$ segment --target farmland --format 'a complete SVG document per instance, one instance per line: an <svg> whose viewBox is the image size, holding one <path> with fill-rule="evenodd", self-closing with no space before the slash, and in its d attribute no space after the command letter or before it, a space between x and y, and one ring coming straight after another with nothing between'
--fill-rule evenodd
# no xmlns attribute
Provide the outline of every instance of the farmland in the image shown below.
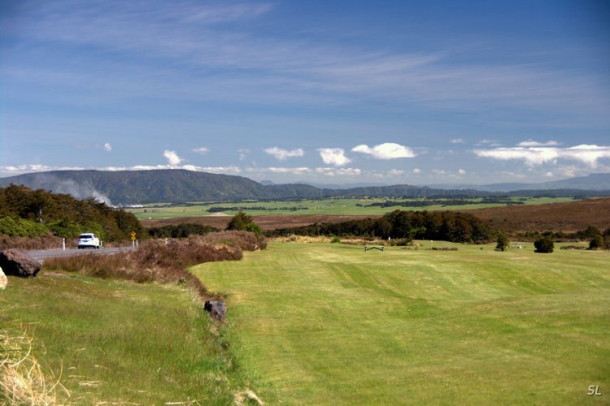
<svg viewBox="0 0 610 406"><path fill-rule="evenodd" d="M241 365L257 377L257 393L270 404L576 404L599 400L586 397L589 384L610 389L610 341L607 335L610 325L610 275L607 270L608 252L556 250L553 254L536 254L528 243L504 253L495 252L492 246L457 245L422 241L418 249L389 248L365 253L361 246L322 243L272 243L266 251L248 253L244 261L203 264L192 269L211 289L226 293L230 311L229 328L237 333L236 356ZM459 249L455 251L430 251L430 244Z"/></svg>
<svg viewBox="0 0 610 406"><path fill-rule="evenodd" d="M534 231L554 231L573 232L582 230L591 225L603 230L610 226L610 198L588 199L580 201L563 201L563 199L547 199L525 199L524 204L485 208L475 204L467 205L467 211L487 222L492 228L511 233ZM266 214L253 216L255 221L264 230L271 230L279 228L304 226L315 223L333 223L366 217L376 217L377 215L354 214L361 210L375 210L382 214L398 209L403 210L431 210L431 207L388 207L382 208L378 206L363 207L379 201L369 199L362 201L348 200L330 200L325 202L338 206L333 209L337 214L306 214L306 211L299 211L300 214L279 214L269 210ZM230 220L230 216L209 215L209 212L204 212L202 206L184 206L183 208L173 207L172 210L184 210L185 217L161 218L172 213L155 212L160 218L140 220L145 227L156 227L173 224L192 223L224 229ZM438 208L444 210L457 210L457 205ZM196 213L194 207L199 207L200 213ZM137 215L141 217L144 209L137 209L142 211ZM338 209L343 204L344 212ZM145 210L162 210L149 208ZM324 201L314 201L320 204ZM304 204L302 201L294 204Z"/></svg>
<svg viewBox="0 0 610 406"><path fill-rule="evenodd" d="M241 210L252 216L273 215L329 215L370 216L381 215L397 209L408 210L470 210L495 207L503 207L509 204L522 204L533 205L574 201L574 198L550 198L513 197L493 202L486 202L482 199L435 199L428 205L425 199L386 199L374 198L366 199L334 198L314 200L279 201L257 201L234 203L215 203L195 202L187 204L174 205L168 204L153 204L138 208L129 209L139 220L151 220L218 215L233 215ZM388 201L395 202L396 205L380 206ZM414 205L405 206L410 203Z"/></svg>

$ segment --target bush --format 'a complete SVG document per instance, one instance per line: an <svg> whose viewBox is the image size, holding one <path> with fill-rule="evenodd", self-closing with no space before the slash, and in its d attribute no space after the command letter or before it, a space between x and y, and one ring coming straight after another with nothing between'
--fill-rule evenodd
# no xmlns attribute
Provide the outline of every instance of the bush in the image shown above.
<svg viewBox="0 0 610 406"><path fill-rule="evenodd" d="M538 239L534 242L534 245L537 253L552 253L554 249L554 244L552 240L548 237L545 236Z"/></svg>
<svg viewBox="0 0 610 406"><path fill-rule="evenodd" d="M603 249L605 246L604 239L601 234L595 235L589 244L589 248L590 250Z"/></svg>
<svg viewBox="0 0 610 406"><path fill-rule="evenodd" d="M497 244L495 248L497 251L502 251L502 252L506 251L509 247L510 246L510 242L507 236L503 234L502 234L498 237L497 242Z"/></svg>
<svg viewBox="0 0 610 406"><path fill-rule="evenodd" d="M340 243L341 241L341 239L337 236L333 236L331 240L331 243Z"/></svg>

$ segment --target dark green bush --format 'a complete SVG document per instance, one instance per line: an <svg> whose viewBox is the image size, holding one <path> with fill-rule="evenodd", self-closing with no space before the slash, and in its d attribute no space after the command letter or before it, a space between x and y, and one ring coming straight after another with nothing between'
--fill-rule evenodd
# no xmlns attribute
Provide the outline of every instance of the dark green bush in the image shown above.
<svg viewBox="0 0 610 406"><path fill-rule="evenodd" d="M548 237L545 236L538 239L534 242L534 245L537 253L552 253L554 249L554 244L552 239Z"/></svg>

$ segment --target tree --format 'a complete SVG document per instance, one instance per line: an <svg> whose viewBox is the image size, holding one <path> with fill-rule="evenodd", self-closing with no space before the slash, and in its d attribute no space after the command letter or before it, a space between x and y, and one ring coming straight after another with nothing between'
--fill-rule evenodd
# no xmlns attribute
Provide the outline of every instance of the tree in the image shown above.
<svg viewBox="0 0 610 406"><path fill-rule="evenodd" d="M253 221L252 217L248 215L241 211L239 211L230 221L226 229L227 230L250 231L261 235L262 231L258 225Z"/></svg>
<svg viewBox="0 0 610 406"><path fill-rule="evenodd" d="M505 251L509 248L510 242L507 236L501 233L498 237L497 241L496 250L504 252Z"/></svg>
<svg viewBox="0 0 610 406"><path fill-rule="evenodd" d="M534 243L536 250L535 252L540 253L552 253L554 249L554 244L551 238L547 236L543 236L536 240Z"/></svg>
<svg viewBox="0 0 610 406"><path fill-rule="evenodd" d="M594 236L590 242L589 244L589 248L590 250L603 249L605 246L604 238L601 234L597 234L599 235Z"/></svg>

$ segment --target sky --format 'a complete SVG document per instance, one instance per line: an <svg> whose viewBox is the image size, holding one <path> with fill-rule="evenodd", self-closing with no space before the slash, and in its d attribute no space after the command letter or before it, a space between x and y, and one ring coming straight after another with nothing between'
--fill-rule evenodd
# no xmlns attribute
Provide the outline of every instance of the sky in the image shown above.
<svg viewBox="0 0 610 406"><path fill-rule="evenodd" d="M329 185L374 184L483 184L503 182L541 182L610 171L610 2L589 0L433 1L335 0L212 1L184 0L160 1L0 0L0 177L40 171L71 169L128 170L175 168L243 176L259 181Z"/></svg>

